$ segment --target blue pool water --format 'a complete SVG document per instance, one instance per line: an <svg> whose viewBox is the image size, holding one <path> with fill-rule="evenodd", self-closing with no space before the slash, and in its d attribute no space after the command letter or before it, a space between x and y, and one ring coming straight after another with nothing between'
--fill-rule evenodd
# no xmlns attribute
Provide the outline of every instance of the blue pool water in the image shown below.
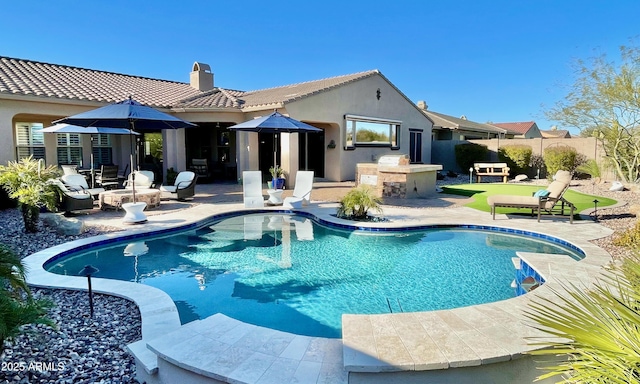
<svg viewBox="0 0 640 384"><path fill-rule="evenodd" d="M303 335L326 337L341 337L341 314L346 313L367 314L445 309L496 301L515 297L511 286L515 273L511 258L519 251L579 255L564 246L538 239L496 232L452 228L394 232L343 231L318 225L307 217L279 214L235 216L201 228L169 236L144 239L85 251L50 262L44 267L52 273L75 275L88 263L100 269L94 276L138 282L156 287L168 293L176 303L183 323L221 313L245 322Z"/></svg>

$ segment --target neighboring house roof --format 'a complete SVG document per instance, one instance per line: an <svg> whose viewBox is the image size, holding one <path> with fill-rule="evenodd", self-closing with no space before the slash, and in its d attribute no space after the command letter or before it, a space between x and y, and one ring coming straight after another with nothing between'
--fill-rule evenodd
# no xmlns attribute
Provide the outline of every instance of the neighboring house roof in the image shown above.
<svg viewBox="0 0 640 384"><path fill-rule="evenodd" d="M516 133L514 134L524 135L536 125L536 123L532 121L528 122L524 122L502 123L492 123L492 125L505 129L510 133Z"/></svg>
<svg viewBox="0 0 640 384"><path fill-rule="evenodd" d="M540 130L541 133L543 138L571 138L571 133L567 130L561 130L554 129L550 130Z"/></svg>
<svg viewBox="0 0 640 384"><path fill-rule="evenodd" d="M422 110L422 112L430 118L434 123L434 130L439 127L451 129L472 131L490 133L505 133L507 130L487 124L479 123L468 120L465 118L459 118L427 110Z"/></svg>
<svg viewBox="0 0 640 384"><path fill-rule="evenodd" d="M175 108L227 108L240 109L250 107L267 107L277 104L283 104L309 96L378 74L383 75L377 70L373 70L266 89L250 91L229 90L217 87L208 91L201 91L192 87L187 83L155 79L61 65L52 64L0 56L0 94L26 95L40 97L96 101L110 103L121 101L130 95L140 103L154 107Z"/></svg>

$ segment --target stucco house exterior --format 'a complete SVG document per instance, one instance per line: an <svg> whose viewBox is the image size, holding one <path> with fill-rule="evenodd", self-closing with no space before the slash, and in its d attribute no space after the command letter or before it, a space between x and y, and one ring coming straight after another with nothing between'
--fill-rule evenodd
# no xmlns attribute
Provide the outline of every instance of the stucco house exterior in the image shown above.
<svg viewBox="0 0 640 384"><path fill-rule="evenodd" d="M229 126L276 111L322 129L321 133L305 134L281 134L276 138L277 160L288 175L287 183L292 185L297 169L313 169L317 177L332 181L354 180L356 163L373 162L383 154L409 154L413 163L428 162L431 156L432 121L378 70L374 70L254 91L242 91L217 87L209 65L195 62L191 71L189 83L162 80L0 56L0 133L5 139L0 142L0 163L30 155L47 160L47 164L75 164L88 167L90 154L94 153L97 163L127 164L132 146L138 145L141 161L149 155L150 140L145 133L139 143L131 143L128 136L95 136L92 144L90 135L44 134L38 131L58 119L120 101L130 96L137 101L198 125L194 128L157 132L162 138L162 169L185 170L193 158L204 158L224 177L234 180L245 170L262 170L265 174L273 162L274 135L229 131Z"/></svg>

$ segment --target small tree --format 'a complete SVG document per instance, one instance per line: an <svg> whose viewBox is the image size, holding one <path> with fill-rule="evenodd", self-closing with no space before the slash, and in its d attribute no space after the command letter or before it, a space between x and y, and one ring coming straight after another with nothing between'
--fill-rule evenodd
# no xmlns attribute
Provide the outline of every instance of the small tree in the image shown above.
<svg viewBox="0 0 640 384"><path fill-rule="evenodd" d="M618 176L624 182L631 182L640 178L640 105L640 99L637 92L640 87L640 48L622 46L620 49L621 59L618 64L610 61L603 55L588 62L580 60L575 63L575 72L577 76L566 97L545 113L549 119L559 121L565 125L575 127L581 130L581 135L594 137L602 142L605 155Z"/></svg>
<svg viewBox="0 0 640 384"><path fill-rule="evenodd" d="M366 185L360 185L348 192L339 202L340 205L337 211L337 217L353 220L365 220L369 217L368 213L370 209L377 212L382 212L380 205L382 202L381 198L375 196L374 190L370 187Z"/></svg>
<svg viewBox="0 0 640 384"><path fill-rule="evenodd" d="M9 161L8 166L0 166L0 183L9 194L10 197L16 199L21 210L26 232L37 232L40 209L45 207L52 211L55 210L59 195L58 190L56 186L47 181L58 176L58 172L56 166L42 166L39 161L30 156L28 158L24 158L17 162Z"/></svg>

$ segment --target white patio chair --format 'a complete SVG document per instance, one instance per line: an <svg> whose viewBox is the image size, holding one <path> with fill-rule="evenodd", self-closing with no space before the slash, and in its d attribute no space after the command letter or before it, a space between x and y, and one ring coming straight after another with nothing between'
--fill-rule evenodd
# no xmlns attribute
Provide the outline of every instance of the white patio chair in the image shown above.
<svg viewBox="0 0 640 384"><path fill-rule="evenodd" d="M243 171L243 196L244 204L245 208L260 208L265 206L264 198L262 192L262 175L260 171Z"/></svg>
<svg viewBox="0 0 640 384"><path fill-rule="evenodd" d="M125 189L132 189L134 184L133 177L135 177L135 185L136 189L145 189L154 188L155 186L154 180L155 178L153 171L147 171L141 170L130 173L127 180L123 184Z"/></svg>
<svg viewBox="0 0 640 384"><path fill-rule="evenodd" d="M313 186L314 172L312 171L298 171L296 174L295 185L293 193L293 196L284 198L283 207L288 208L302 208L303 205L308 205L310 201L310 197Z"/></svg>
<svg viewBox="0 0 640 384"><path fill-rule="evenodd" d="M174 182L174 185L163 185L159 188L162 193L162 198L171 198L179 200L183 200L187 198L194 197L195 193L195 187L197 180L197 175L191 171L181 171L177 176Z"/></svg>

